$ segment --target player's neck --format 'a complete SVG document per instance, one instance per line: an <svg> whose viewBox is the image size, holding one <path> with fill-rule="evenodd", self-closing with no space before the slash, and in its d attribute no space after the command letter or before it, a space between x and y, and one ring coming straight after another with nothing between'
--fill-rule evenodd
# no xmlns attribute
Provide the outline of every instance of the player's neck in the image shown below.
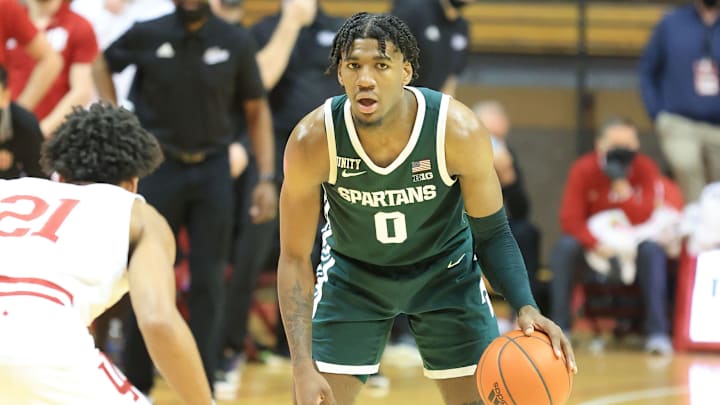
<svg viewBox="0 0 720 405"><path fill-rule="evenodd" d="M362 126L355 123L356 131L361 138L367 137L378 140L386 138L391 139L396 139L398 133L401 133L408 125L408 121L410 125L412 129L415 119L417 106L417 101L414 94L410 91L405 89L402 97L395 107L384 116L381 124L369 126Z"/></svg>

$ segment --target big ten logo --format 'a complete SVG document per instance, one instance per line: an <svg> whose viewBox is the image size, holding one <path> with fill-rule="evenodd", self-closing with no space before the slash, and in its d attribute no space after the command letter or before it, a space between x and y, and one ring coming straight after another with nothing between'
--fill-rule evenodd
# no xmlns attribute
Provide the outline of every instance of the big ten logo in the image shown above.
<svg viewBox="0 0 720 405"><path fill-rule="evenodd" d="M431 180L433 179L433 173L431 172L424 172L426 173L422 173L414 174L412 176L412 180L413 182L417 182Z"/></svg>

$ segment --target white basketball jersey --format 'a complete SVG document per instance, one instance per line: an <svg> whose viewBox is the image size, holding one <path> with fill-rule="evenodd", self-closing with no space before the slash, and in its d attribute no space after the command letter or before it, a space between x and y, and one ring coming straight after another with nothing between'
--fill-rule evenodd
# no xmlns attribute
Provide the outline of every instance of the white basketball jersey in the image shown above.
<svg viewBox="0 0 720 405"><path fill-rule="evenodd" d="M42 345L44 340L57 339L71 352L75 349L80 350L93 344L86 328L96 317L122 297L128 290L126 270L128 261L130 220L132 204L139 196L116 186L105 184L73 185L32 178L0 181L0 331L0 361L20 356L12 347L34 344ZM30 357L26 352L23 359L35 363Z"/></svg>

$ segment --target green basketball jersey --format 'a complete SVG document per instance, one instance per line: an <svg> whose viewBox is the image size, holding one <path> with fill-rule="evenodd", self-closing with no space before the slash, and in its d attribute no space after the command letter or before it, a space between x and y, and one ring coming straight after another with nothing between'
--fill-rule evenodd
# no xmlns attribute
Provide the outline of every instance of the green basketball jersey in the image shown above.
<svg viewBox="0 0 720 405"><path fill-rule="evenodd" d="M418 102L418 110L413 129L407 145L393 162L386 167L378 167L364 151L352 121L349 102L345 95L333 97L325 102L325 121L330 159L330 175L323 187L325 191L325 212L328 223L323 232L323 243L342 255L379 266L397 266L413 264L438 255L471 237L469 226L463 216L463 206L459 184L447 172L445 156L445 128L449 97L438 92L423 88L406 87L415 95Z"/></svg>

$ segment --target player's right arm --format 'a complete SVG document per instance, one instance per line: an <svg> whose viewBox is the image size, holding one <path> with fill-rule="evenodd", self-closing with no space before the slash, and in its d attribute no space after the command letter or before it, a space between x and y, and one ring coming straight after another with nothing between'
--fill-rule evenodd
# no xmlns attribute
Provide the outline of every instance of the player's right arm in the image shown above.
<svg viewBox="0 0 720 405"><path fill-rule="evenodd" d="M280 199L280 233L281 249L278 267L278 290L280 309L291 354L296 404L300 405L331 404L335 402L328 384L315 368L311 351L312 331L312 316L315 279L310 258L317 229L320 210L321 185L327 178L329 170L328 148L325 134L323 108L318 108L307 116L296 126L287 143L284 159L284 179Z"/></svg>
<svg viewBox="0 0 720 405"><path fill-rule="evenodd" d="M173 268L175 257L175 241L169 226L163 217L153 208L144 202L138 200L133 204L130 231L131 254L128 269L130 297L138 325L153 361L169 384L186 404L208 405L212 403L211 392L195 341L187 325L176 308L174 272Z"/></svg>

